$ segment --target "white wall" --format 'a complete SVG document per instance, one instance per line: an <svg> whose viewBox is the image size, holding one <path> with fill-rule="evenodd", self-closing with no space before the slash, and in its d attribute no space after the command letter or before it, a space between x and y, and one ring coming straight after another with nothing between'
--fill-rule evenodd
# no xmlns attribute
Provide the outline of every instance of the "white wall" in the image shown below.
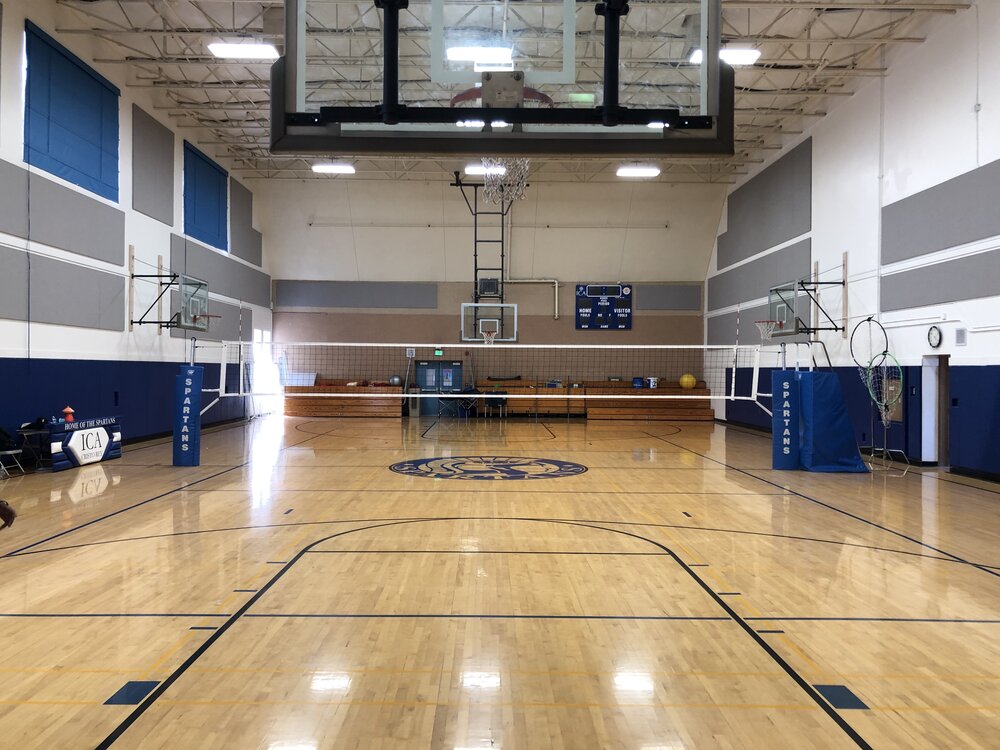
<svg viewBox="0 0 1000 750"><path fill-rule="evenodd" d="M824 280L838 279L843 252L848 252L849 311L848 334L857 322L879 311L878 289L880 276L1000 247L1000 237L885 266L880 265L880 208L1000 158L1000 48L992 41L1000 37L1000 3L982 0L969 10L935 18L917 33L927 36L925 43L897 50L887 59L888 75L868 83L846 100L827 102L832 111L761 166L761 170L809 136L813 138L812 253ZM887 313L879 317L889 330L890 348L904 364L920 364L923 354L952 354L952 364L1000 363L1000 284L997 280L997 297ZM846 338L837 333L823 336L837 365L852 365ZM842 314L841 289L823 292L824 307L837 319ZM926 341L927 328L936 323L945 332L945 344L932 351ZM968 346L955 347L955 328L969 328Z"/></svg>
<svg viewBox="0 0 1000 750"><path fill-rule="evenodd" d="M250 181L258 198L258 216L264 236L265 270L277 279L393 281L464 281L472 279L472 218L458 189L443 182L389 182L338 178L327 181ZM725 186L628 182L612 183L530 183L526 199L514 205L510 254L511 276L556 278L562 281L699 281L704 280L725 194Z"/></svg>
<svg viewBox="0 0 1000 750"><path fill-rule="evenodd" d="M169 226L132 210L131 160L132 156L132 103L137 104L168 127L172 126L153 107L151 97L142 90L126 88L126 66L91 65L122 90L119 105L119 203L115 204L45 172L28 166L23 159L24 95L23 65L24 21L27 17L84 60L90 61L95 55L94 41L82 35L59 36L55 31L59 14L72 12L64 8L58 11L55 3L20 0L6 0L3 4L3 24L0 45L0 158L124 211L126 244L135 246L136 273L156 273L157 255L163 255L165 265L169 266L170 233L183 234L182 176L184 138L198 144L189 132L175 131L175 157L174 226ZM181 361L186 358L185 341L171 337L154 325L138 326L132 331L116 332L0 319L0 356L81 359L107 359L161 361ZM101 262L31 241L31 253L44 255L124 277L128 276L127 258L124 266ZM135 304L137 317L156 298L156 284L136 281ZM270 326L270 310L242 303L252 308L254 327ZM0 244L25 250L30 245L23 239L0 233ZM213 298L233 303L240 302L212 294ZM71 294L72 290L51 290L55 293Z"/></svg>

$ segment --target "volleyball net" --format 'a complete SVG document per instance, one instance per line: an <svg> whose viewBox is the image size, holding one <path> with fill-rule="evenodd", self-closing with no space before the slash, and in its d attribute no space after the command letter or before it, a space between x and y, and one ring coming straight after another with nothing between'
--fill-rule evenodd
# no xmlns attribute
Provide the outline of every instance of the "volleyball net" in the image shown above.
<svg viewBox="0 0 1000 750"><path fill-rule="evenodd" d="M508 399L614 399L641 390L643 399L757 400L761 346L587 345L348 343L280 343L224 342L197 347L197 364L220 363L218 390L219 397L257 397L291 395L304 398L418 399L439 397L443 393L475 393L504 392Z"/></svg>

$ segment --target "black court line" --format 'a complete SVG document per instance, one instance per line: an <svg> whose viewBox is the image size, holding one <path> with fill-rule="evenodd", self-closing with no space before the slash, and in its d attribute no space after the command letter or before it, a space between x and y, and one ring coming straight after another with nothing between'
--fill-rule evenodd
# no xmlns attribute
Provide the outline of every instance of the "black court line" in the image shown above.
<svg viewBox="0 0 1000 750"><path fill-rule="evenodd" d="M1 555L0 559L12 557L46 543L91 526L126 512L176 493L184 491L196 485L216 478L229 472L244 468L250 463L249 459L242 463L228 468L224 470L162 493L151 498L146 499L104 515L79 525L65 530ZM300 445L322 435L317 434L295 445Z"/></svg>
<svg viewBox="0 0 1000 750"><path fill-rule="evenodd" d="M348 534L413 523L464 520L456 517L443 517L424 521L398 521L343 531L317 540L305 546L273 576L161 683L97 746L96 750L107 750L213 645L303 557L319 545ZM873 750L863 738L822 696L811 684L807 681L734 610L674 552L660 543L631 532L572 521L538 521L594 529L633 538L651 545L665 552L729 617L732 621L740 626L744 631L856 745L864 750Z"/></svg>
<svg viewBox="0 0 1000 750"><path fill-rule="evenodd" d="M217 628L217 626L191 626L188 630L199 631L215 631Z"/></svg>
<svg viewBox="0 0 1000 750"><path fill-rule="evenodd" d="M692 518L692 515L689 513L685 511L682 511L682 514L685 516L689 518Z"/></svg>
<svg viewBox="0 0 1000 750"><path fill-rule="evenodd" d="M786 632L782 630L760 630L755 631L760 634L783 634Z"/></svg>
<svg viewBox="0 0 1000 750"><path fill-rule="evenodd" d="M965 565L972 564L950 558L924 554L916 551L901 550L834 540L732 529L674 524L664 524L610 520L580 519L555 519L528 517L465 516L462 520L516 520L520 521L543 520L576 521L617 526L634 526L753 536L843 546L914 557L954 564ZM225 532L318 525L316 526L356 523L368 523L393 521L434 520L434 517L379 517L325 521L310 521L225 527L112 539L24 552L8 556L17 557L42 554L120 543ZM997 569L997 567L980 564L984 567Z"/></svg>
<svg viewBox="0 0 1000 750"><path fill-rule="evenodd" d="M427 429L423 431L420 435L420 439L424 439L427 433L440 421L435 419Z"/></svg>
<svg viewBox="0 0 1000 750"><path fill-rule="evenodd" d="M259 590L257 589L235 589L234 588L233 593L255 593Z"/></svg>
<svg viewBox="0 0 1000 750"><path fill-rule="evenodd" d="M679 620L731 621L729 617L703 616L677 616L657 615L645 616L623 615L533 615L505 614L434 614L416 613L411 615L339 613L328 614L314 613L246 613L245 618L328 618L332 619L413 617L474 619L479 618L539 618L560 619L565 618L586 620L593 619L625 620L629 619L652 620L660 619ZM744 616L743 620L758 622L798 622L875 623L881 622L911 624L1000 625L1000 619L918 618L891 617L837 616L810 617L806 616ZM0 618L27 619L73 619L188 618L196 619L211 618L231 618L234 613L130 613L126 612L110 613L0 613ZM689 562L688 567L701 567Z"/></svg>
<svg viewBox="0 0 1000 750"><path fill-rule="evenodd" d="M955 561L963 563L995 577L1000 578L1000 573L988 566L975 563L910 536L904 533L865 518L794 490L787 488L770 480L752 474L748 471L732 466L722 461L710 457L688 448L683 448L691 453L729 468L735 471L777 488L784 489L787 493L808 501L881 530L948 557ZM683 447L662 438L657 438L677 447Z"/></svg>
<svg viewBox="0 0 1000 750"><path fill-rule="evenodd" d="M540 555L571 556L648 556L661 557L667 554L662 552L620 552L598 551L591 552L581 551L541 551L519 550L448 550L434 549L430 550L412 549L403 549L397 550L389 549L375 550L368 549L364 550L312 550L310 554L408 554L440 554L473 555L493 554L500 555L527 555L531 556ZM504 520L500 517L491 520Z"/></svg>

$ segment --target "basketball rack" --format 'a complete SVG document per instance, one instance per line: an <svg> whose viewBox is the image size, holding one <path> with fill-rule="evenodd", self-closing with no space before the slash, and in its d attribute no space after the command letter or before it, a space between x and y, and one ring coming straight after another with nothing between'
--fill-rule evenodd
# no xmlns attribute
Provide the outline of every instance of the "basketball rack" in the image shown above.
<svg viewBox="0 0 1000 750"><path fill-rule="evenodd" d="M175 273L159 274L132 274L130 279L157 279L161 291L141 316L137 319L129 320L130 325L157 325L162 329L166 329L178 327L179 317L179 312L166 320L150 320L146 318L172 287L178 282L179 274Z"/></svg>
<svg viewBox="0 0 1000 750"><path fill-rule="evenodd" d="M829 287L845 287L845 280L821 281L813 279L799 279L794 282L772 288L771 293L790 310L794 311L794 325L787 330L772 330L772 335L784 336L788 335L803 334L810 336L823 331L842 332L846 330L845 326L839 324L833 319L820 302L819 295L820 290ZM803 295L812 303L812 308L819 312L815 326L811 320L807 323L796 309L796 298Z"/></svg>

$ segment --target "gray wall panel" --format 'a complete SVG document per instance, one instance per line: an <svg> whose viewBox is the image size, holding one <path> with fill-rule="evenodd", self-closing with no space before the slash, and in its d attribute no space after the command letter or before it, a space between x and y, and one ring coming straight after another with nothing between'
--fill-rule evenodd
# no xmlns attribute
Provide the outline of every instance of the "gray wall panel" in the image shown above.
<svg viewBox="0 0 1000 750"><path fill-rule="evenodd" d="M881 279L881 305L884 312L1000 295L1000 249L989 252L953 260L886 276Z"/></svg>
<svg viewBox="0 0 1000 750"><path fill-rule="evenodd" d="M997 201L1000 196L1000 160L984 166L882 208L882 263L887 264L958 246L1000 234L1000 213L997 209Z"/></svg>
<svg viewBox="0 0 1000 750"><path fill-rule="evenodd" d="M0 247L0 310L0 318L12 320L27 320L27 303L28 273L27 254L19 250L5 247Z"/></svg>
<svg viewBox="0 0 1000 750"><path fill-rule="evenodd" d="M123 277L38 255L32 255L30 277L32 322L45 323L87 328L120 331L125 330L126 281Z"/></svg>
<svg viewBox="0 0 1000 750"><path fill-rule="evenodd" d="M438 289L436 283L380 282L317 281L276 280L276 305L285 307L340 308L377 308L436 309L438 304Z"/></svg>
<svg viewBox="0 0 1000 750"><path fill-rule="evenodd" d="M134 104L132 110L133 125L132 132L133 209L169 225L174 225L174 212L175 140L172 132Z"/></svg>
<svg viewBox="0 0 1000 750"><path fill-rule="evenodd" d="M0 160L0 231L20 237L26 237L28 224L28 207L27 192L28 185L27 172L19 167L6 161Z"/></svg>
<svg viewBox="0 0 1000 750"><path fill-rule="evenodd" d="M84 194L57 184L33 173L30 177L30 215L31 239L40 243L118 265L123 265L125 257L125 217L124 212L91 198Z"/></svg>
<svg viewBox="0 0 1000 750"><path fill-rule="evenodd" d="M768 319L768 305L761 305L741 309L739 313L734 312L708 318L707 329L707 345L729 345L737 343L737 324L739 327L739 345L754 345L761 344L759 332L754 325L754 321ZM793 336L774 339L772 343L805 341L809 338L803 333Z"/></svg>
<svg viewBox="0 0 1000 750"><path fill-rule="evenodd" d="M249 267L189 239L185 243L185 259L183 272L208 282L211 292L241 300L265 307L270 307L270 278L267 274ZM181 272L178 268L172 266L172 271Z"/></svg>
<svg viewBox="0 0 1000 750"><path fill-rule="evenodd" d="M727 232L718 238L717 266L720 270L763 251L811 231L812 139L808 139L756 176L729 196L727 214Z"/></svg>
<svg viewBox="0 0 1000 750"><path fill-rule="evenodd" d="M260 233L253 229L252 223L253 215L253 193L234 179L230 178L230 229L231 249L233 254L260 267L262 260L262 238Z"/></svg>
<svg viewBox="0 0 1000 750"><path fill-rule="evenodd" d="M660 310L701 311L702 307L701 294L703 285L661 284L641 284L636 286L634 300L634 309L639 310Z"/></svg>
<svg viewBox="0 0 1000 750"><path fill-rule="evenodd" d="M182 236L171 234L170 243L169 272L180 273L185 271L186 263L186 241Z"/></svg>
<svg viewBox="0 0 1000 750"><path fill-rule="evenodd" d="M806 239L741 266L708 279L707 284L707 310L715 310L749 300L767 296L768 290L778 284L809 276L811 263L811 240Z"/></svg>

